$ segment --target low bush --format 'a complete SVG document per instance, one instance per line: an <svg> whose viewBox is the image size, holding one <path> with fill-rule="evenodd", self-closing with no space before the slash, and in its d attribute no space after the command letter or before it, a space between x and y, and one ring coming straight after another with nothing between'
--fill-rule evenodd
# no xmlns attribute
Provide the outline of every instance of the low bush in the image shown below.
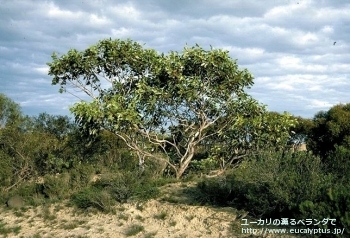
<svg viewBox="0 0 350 238"><path fill-rule="evenodd" d="M336 224L332 226L330 221L325 225L320 222L320 228L327 228L332 230L332 232L335 227L341 230L345 229L343 235L348 236L350 235L350 185L337 184L333 186L333 187L323 191L322 195L318 201L305 201L301 203L299 207L303 217L314 218L319 220L328 219L336 219Z"/></svg>
<svg viewBox="0 0 350 238"><path fill-rule="evenodd" d="M220 167L219 161L216 159L212 157L207 157L205 158L195 159L191 161L189 168L190 173L191 172L208 174L211 171L216 169Z"/></svg>
<svg viewBox="0 0 350 238"><path fill-rule="evenodd" d="M72 202L79 208L85 209L91 207L95 207L95 205L93 201L96 196L102 191L94 187L86 187L72 196Z"/></svg>
<svg viewBox="0 0 350 238"><path fill-rule="evenodd" d="M0 190L4 188L6 188L10 186L12 181L13 175L13 170L11 160L11 158L0 150L0 172Z"/></svg>
<svg viewBox="0 0 350 238"><path fill-rule="evenodd" d="M73 203L79 208L84 208L93 207L98 209L102 211L111 211L111 207L115 204L115 202L123 203L127 202L130 198L136 198L140 200L144 200L155 197L159 194L159 190L151 181L141 176L134 172L124 171L117 173L110 173L104 174L101 178L97 180L73 195L72 198Z"/></svg>
<svg viewBox="0 0 350 238"><path fill-rule="evenodd" d="M44 198L45 197L41 194L39 185L32 181L25 181L20 184L14 188L7 192L3 192L0 197L0 202L3 204L8 201L11 197L15 197L18 196L22 198L24 202L24 205L37 205L42 204L42 202Z"/></svg>
<svg viewBox="0 0 350 238"><path fill-rule="evenodd" d="M69 183L69 174L65 173L64 174L50 175L48 174L44 176L43 181L45 181L41 184L36 185L39 187L41 194L42 194L47 198L52 199L50 200L60 199L64 199L69 197L71 189Z"/></svg>
<svg viewBox="0 0 350 238"><path fill-rule="evenodd" d="M113 174L106 174L99 180L94 183L94 186L102 188L109 190L113 198L117 201L122 203L125 202L132 197L136 197L142 200L151 198L155 197L159 194L159 190L151 178L146 177L141 175L139 175L137 171L124 171L119 173Z"/></svg>
<svg viewBox="0 0 350 238"><path fill-rule="evenodd" d="M96 172L96 168L92 165L87 163L78 163L73 165L73 169L72 167L68 172L70 178L69 183L72 189L79 189L87 186L91 180L92 176L97 173Z"/></svg>
<svg viewBox="0 0 350 238"><path fill-rule="evenodd" d="M226 175L219 178L210 179L206 179L199 183L198 187L201 192L199 196L202 203L208 203L220 205L227 205L234 206L239 209L243 209L248 211L253 215L260 217L280 217L284 215L290 217L294 217L299 215L299 204L305 200L314 201L319 197L322 189L328 186L331 182L331 178L322 173L322 167L321 162L318 158L307 152L299 152L295 153L289 152L264 152L243 162L236 170L228 171Z"/></svg>
<svg viewBox="0 0 350 238"><path fill-rule="evenodd" d="M336 146L335 151L333 152L328 154L327 158L324 162L325 166L324 165L326 174L327 173L331 173L334 177L334 182L338 183L341 182L348 183L350 179L350 149L343 146Z"/></svg>
<svg viewBox="0 0 350 238"><path fill-rule="evenodd" d="M134 224L130 226L130 228L129 226L125 232L125 234L127 237L130 236L134 236L139 233L143 231L144 231L144 227L142 225Z"/></svg>

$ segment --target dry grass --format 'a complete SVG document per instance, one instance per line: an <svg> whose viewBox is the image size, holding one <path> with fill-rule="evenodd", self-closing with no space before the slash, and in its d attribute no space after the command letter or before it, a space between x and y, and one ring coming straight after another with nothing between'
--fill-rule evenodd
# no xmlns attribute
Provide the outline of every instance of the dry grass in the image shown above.
<svg viewBox="0 0 350 238"><path fill-rule="evenodd" d="M151 200L142 203L136 202L131 202L115 206L116 214L96 212L79 212L74 208L68 206L64 203L48 205L40 207L29 207L19 211L8 209L4 207L0 208L1 217L0 224L0 233L6 237L114 237L118 238L125 237L153 238L174 237L231 237L255 237L247 234L241 234L241 221L236 219L236 210L232 208L220 209L203 206L194 206L181 190L188 188L188 186L184 186L179 183L171 186L167 186L162 197L157 200ZM172 203L163 200L167 197L172 197L177 203Z"/></svg>

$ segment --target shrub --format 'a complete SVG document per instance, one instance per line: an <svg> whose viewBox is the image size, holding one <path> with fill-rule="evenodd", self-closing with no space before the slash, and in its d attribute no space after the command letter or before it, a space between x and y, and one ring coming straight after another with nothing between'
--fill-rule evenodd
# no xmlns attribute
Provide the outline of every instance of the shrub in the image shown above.
<svg viewBox="0 0 350 238"><path fill-rule="evenodd" d="M157 196L159 193L159 189L153 184L151 180L146 177L140 175L136 172L130 171L125 171L115 174L108 174L104 175L101 179L95 182L94 185L96 187L107 189L111 194L114 199L119 202L122 203L126 202L129 198L133 197L137 197L140 199L148 199Z"/></svg>
<svg viewBox="0 0 350 238"><path fill-rule="evenodd" d="M12 167L11 158L4 153L0 150L0 172L0 190L3 188L9 187L11 185L13 174Z"/></svg>
<svg viewBox="0 0 350 238"><path fill-rule="evenodd" d="M107 191L99 189L95 187L86 187L80 191L72 197L72 202L79 208L85 209L91 207L96 208L101 211L106 212L111 212L112 210L113 205L115 204L113 199L109 193Z"/></svg>
<svg viewBox="0 0 350 238"><path fill-rule="evenodd" d="M102 211L111 211L112 207L116 202L123 203L132 197L136 197L142 200L151 198L157 196L159 192L158 188L153 185L147 178L143 178L132 172L123 171L115 174L110 173L106 173L99 179L93 183L89 186L82 189L78 192L72 196L72 200L75 205L79 208L84 208L93 207L98 209Z"/></svg>
<svg viewBox="0 0 350 238"><path fill-rule="evenodd" d="M331 188L324 190L320 200L316 201L305 201L301 203L299 207L303 217L313 218L322 220L323 218L328 219L326 218L336 219L336 225L334 226L329 223L321 228L328 228L332 229L335 228L344 229L344 235L350 236L350 185L337 184Z"/></svg>
<svg viewBox="0 0 350 238"><path fill-rule="evenodd" d="M204 203L205 204L207 203L219 205L226 205L232 202L232 191L233 187L230 185L234 185L233 184L230 177L228 175L227 177L223 176L221 177L209 179L205 179L198 183L198 187L201 192L196 198L200 203Z"/></svg>
<svg viewBox="0 0 350 238"><path fill-rule="evenodd" d="M168 212L167 211L163 211L158 214L156 214L152 217L159 220L166 220L164 219L168 216Z"/></svg>
<svg viewBox="0 0 350 238"><path fill-rule="evenodd" d="M207 158L195 160L192 160L190 164L190 168L189 169L194 172L200 172L206 174L213 170L214 170L220 167L219 162L218 160L212 157L207 157Z"/></svg>
<svg viewBox="0 0 350 238"><path fill-rule="evenodd" d="M87 186L89 183L91 179L92 175L96 174L95 173L95 169L93 165L85 163L78 163L74 165L73 168L68 171L70 175L70 179L69 183L72 189L79 189Z"/></svg>
<svg viewBox="0 0 350 238"><path fill-rule="evenodd" d="M91 199L95 194L99 192L99 190L93 187L86 187L77 193L73 195L72 200L72 201L78 208L82 208L85 209L91 206L93 206Z"/></svg>
<svg viewBox="0 0 350 238"><path fill-rule="evenodd" d="M66 198L70 195L70 191L69 178L67 174L57 175L49 175L49 174L44 176L44 183L38 185L40 188L41 193L47 198L52 199L62 199Z"/></svg>
<svg viewBox="0 0 350 238"><path fill-rule="evenodd" d="M326 161L324 162L325 164L325 168L326 172L330 173L334 176L335 182L343 181L347 183L350 179L350 149L347 148L343 146L336 146L336 147L335 151L329 154Z"/></svg>
<svg viewBox="0 0 350 238"><path fill-rule="evenodd" d="M134 224L129 227L128 228L125 232L125 235L128 236L133 236L143 231L144 231L144 227L142 225Z"/></svg>
<svg viewBox="0 0 350 238"><path fill-rule="evenodd" d="M323 174L320 159L306 152L299 152L295 153L289 152L264 152L243 162L236 170L230 171L224 177L213 179L206 179L199 183L198 187L201 192L201 202L207 202L219 205L231 205L240 209L244 209L257 216L270 217L279 217L283 215L294 217L298 215L299 211L298 207L300 203L307 200L313 201L320 196L321 189L328 186L331 181L330 177Z"/></svg>

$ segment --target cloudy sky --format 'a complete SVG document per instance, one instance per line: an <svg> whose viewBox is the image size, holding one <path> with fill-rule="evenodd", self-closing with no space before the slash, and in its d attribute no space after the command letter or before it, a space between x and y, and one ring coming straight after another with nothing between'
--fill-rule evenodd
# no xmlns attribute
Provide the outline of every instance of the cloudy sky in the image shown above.
<svg viewBox="0 0 350 238"><path fill-rule="evenodd" d="M340 0L217 0L142 0L137 1L89 0L0 0L0 91L21 105L23 112L28 115L36 115L41 112L63 115L69 115L69 107L78 100L68 94L58 94L59 86L51 86L51 77L47 75L46 63L51 61L51 55L53 51L63 54L73 47L81 51L105 38L132 39L160 52L181 51L186 44L191 46L197 43L204 48L214 47L229 50L231 57L238 60L239 67L248 69L255 76L255 84L248 92L271 110L280 112L288 111L295 115L311 118L317 111L329 109L332 105L350 102L350 1Z"/></svg>

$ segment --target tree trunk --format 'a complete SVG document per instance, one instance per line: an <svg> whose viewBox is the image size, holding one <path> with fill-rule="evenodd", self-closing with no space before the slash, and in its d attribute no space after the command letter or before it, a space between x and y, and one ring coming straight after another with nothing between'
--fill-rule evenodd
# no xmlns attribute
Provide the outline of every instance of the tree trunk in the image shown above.
<svg viewBox="0 0 350 238"><path fill-rule="evenodd" d="M187 151L189 151L186 157L181 159L181 161L177 170L176 171L176 179L180 179L187 168L192 159L194 155L194 147L192 147Z"/></svg>

